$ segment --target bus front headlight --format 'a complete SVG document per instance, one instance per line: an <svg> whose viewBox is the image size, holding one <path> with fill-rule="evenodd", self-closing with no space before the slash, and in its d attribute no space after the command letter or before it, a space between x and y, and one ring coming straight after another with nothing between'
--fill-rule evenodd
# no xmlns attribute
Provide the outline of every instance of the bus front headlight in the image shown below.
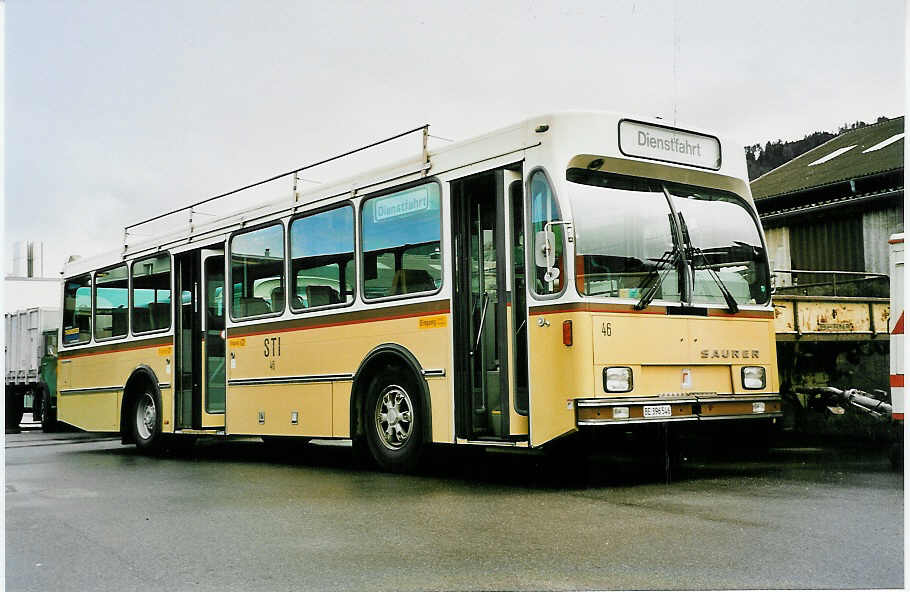
<svg viewBox="0 0 910 592"><path fill-rule="evenodd" d="M632 370L628 367L606 367L603 372L603 378L604 390L607 392L628 392L632 390Z"/></svg>
<svg viewBox="0 0 910 592"><path fill-rule="evenodd" d="M766 388L766 375L764 367L742 367L742 384L745 389L754 390Z"/></svg>

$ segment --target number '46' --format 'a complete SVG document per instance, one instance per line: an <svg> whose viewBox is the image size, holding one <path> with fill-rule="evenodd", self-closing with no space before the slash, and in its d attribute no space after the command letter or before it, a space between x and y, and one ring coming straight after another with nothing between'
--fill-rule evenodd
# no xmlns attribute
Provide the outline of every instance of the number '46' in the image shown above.
<svg viewBox="0 0 910 592"><path fill-rule="evenodd" d="M611 323L603 323L602 325L602 329L601 331L604 336L612 336L612 328Z"/></svg>

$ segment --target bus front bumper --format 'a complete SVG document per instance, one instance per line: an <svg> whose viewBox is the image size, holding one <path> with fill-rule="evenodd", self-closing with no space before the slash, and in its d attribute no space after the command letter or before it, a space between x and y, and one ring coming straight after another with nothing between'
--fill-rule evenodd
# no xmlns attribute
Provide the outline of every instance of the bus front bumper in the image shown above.
<svg viewBox="0 0 910 592"><path fill-rule="evenodd" d="M583 426L700 421L755 419L774 419L782 416L781 397L777 394L735 395L691 394L683 397L675 396L596 398L575 399L576 425Z"/></svg>

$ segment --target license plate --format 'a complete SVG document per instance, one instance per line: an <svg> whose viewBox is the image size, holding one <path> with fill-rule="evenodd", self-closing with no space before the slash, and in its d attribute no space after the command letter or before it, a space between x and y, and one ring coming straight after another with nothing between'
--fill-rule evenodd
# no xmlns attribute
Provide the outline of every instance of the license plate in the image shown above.
<svg viewBox="0 0 910 592"><path fill-rule="evenodd" d="M672 413L670 405L652 405L650 406L644 406L643 411L643 415L645 418L660 417L670 417Z"/></svg>

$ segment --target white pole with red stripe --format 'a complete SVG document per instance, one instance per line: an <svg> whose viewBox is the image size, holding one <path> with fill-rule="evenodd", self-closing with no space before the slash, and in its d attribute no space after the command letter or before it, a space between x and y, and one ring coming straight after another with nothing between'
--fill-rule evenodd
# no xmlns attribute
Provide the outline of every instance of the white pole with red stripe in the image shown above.
<svg viewBox="0 0 910 592"><path fill-rule="evenodd" d="M889 240L890 254L889 260L891 305L890 310L889 328L890 336L890 382L894 420L903 420L904 412L904 311L903 301L904 285L903 262L903 233L892 235Z"/></svg>

